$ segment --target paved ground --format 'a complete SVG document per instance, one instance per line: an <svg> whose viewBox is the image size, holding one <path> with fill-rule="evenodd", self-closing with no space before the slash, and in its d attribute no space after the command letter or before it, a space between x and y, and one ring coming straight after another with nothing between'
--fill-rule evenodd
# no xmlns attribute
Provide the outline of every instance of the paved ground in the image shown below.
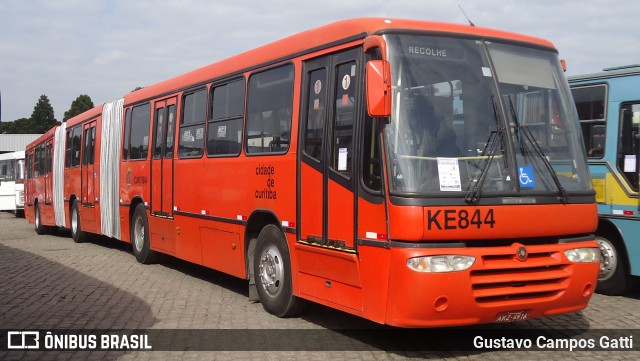
<svg viewBox="0 0 640 361"><path fill-rule="evenodd" d="M224 342L225 338L250 340L251 346L236 345L225 347L236 351L150 351L50 352L0 351L0 359L156 359L282 360L287 359L309 359L392 360L410 358L483 359L538 359L542 357L557 359L640 359L640 347L640 291L621 297L594 296L588 309L582 312L519 323L505 327L489 326L489 331L519 333L534 330L574 330L571 335L583 334L585 338L634 334L634 350L613 351L560 351L552 353L543 351L425 351L402 347L395 351L380 350L379 345L387 330L383 328L380 334L367 330L380 331L379 325L317 305L309 307L301 318L280 319L266 313L259 303L250 303L247 299L246 282L217 272L169 258L160 264L147 266L137 263L124 243L102 238L76 245L65 231L39 237L24 219L15 219L12 214L0 212L0 330L54 330L69 329L94 330L118 329L160 330L171 333L175 330L199 330L166 337L178 343L180 337L193 337L201 339L189 344L190 349L234 344ZM411 338L439 335L439 330L401 332ZM463 330L459 333L447 331L449 335L468 334ZM330 330L347 328L344 332Z"/></svg>

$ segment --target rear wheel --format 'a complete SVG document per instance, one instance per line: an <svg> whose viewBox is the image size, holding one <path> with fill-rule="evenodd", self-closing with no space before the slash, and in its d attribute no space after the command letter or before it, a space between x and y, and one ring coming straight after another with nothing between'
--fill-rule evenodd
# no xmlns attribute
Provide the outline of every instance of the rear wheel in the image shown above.
<svg viewBox="0 0 640 361"><path fill-rule="evenodd" d="M35 230L38 235L42 235L46 233L47 229L47 227L43 225L41 219L41 215L39 207L39 204L35 203Z"/></svg>
<svg viewBox="0 0 640 361"><path fill-rule="evenodd" d="M607 235L596 236L596 240L599 244L601 253L601 258L600 269L596 292L607 295L620 295L626 293L633 285L632 279L627 271L628 267L621 242L615 237Z"/></svg>
<svg viewBox="0 0 640 361"><path fill-rule="evenodd" d="M86 241L86 235L84 231L82 231L80 217L79 212L78 201L74 200L72 207L71 214L71 229L72 237L75 243L81 243Z"/></svg>
<svg viewBox="0 0 640 361"><path fill-rule="evenodd" d="M145 264L149 264L157 262L159 259L159 254L150 249L148 223L144 204L140 203L135 208L131 223L131 235L132 251L138 262Z"/></svg>
<svg viewBox="0 0 640 361"><path fill-rule="evenodd" d="M263 228L258 237L258 241L254 258L254 274L258 295L264 309L268 312L280 317L287 317L294 316L300 313L304 306L304 301L293 295L292 288L292 280L290 256L285 237L282 233L279 228L274 225L268 225Z"/></svg>

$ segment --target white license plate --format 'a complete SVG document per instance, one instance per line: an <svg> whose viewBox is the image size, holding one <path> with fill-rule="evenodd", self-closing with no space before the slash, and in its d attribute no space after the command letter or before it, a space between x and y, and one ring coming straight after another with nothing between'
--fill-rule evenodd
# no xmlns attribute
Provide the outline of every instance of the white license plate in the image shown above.
<svg viewBox="0 0 640 361"><path fill-rule="evenodd" d="M526 320L529 318L529 314L531 310L519 310L515 311L510 311L502 312L498 313L494 321L494 322L499 323L506 323Z"/></svg>

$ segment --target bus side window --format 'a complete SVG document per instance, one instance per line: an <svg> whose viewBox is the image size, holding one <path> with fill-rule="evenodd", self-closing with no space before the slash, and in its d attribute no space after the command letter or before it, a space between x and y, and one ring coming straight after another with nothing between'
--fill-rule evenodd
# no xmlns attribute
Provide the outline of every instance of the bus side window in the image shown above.
<svg viewBox="0 0 640 361"><path fill-rule="evenodd" d="M129 159L129 141L130 131L131 117L131 113L130 109L127 109L126 112L124 128L123 137L123 147L122 156L123 161L125 161Z"/></svg>
<svg viewBox="0 0 640 361"><path fill-rule="evenodd" d="M130 139L129 159L133 160L138 159L146 159L149 147L149 138L150 112L151 112L149 103L143 105L134 107L132 113Z"/></svg>
<svg viewBox="0 0 640 361"><path fill-rule="evenodd" d="M212 88L212 101L211 114L208 125L207 148L207 152L208 156L231 156L240 154L242 139L242 130L244 110L245 88L244 78L221 85Z"/></svg>
<svg viewBox="0 0 640 361"><path fill-rule="evenodd" d="M606 123L606 95L607 89L606 85L597 85L595 86L576 87L571 89L573 95L581 126L588 158L602 158L604 154Z"/></svg>
<svg viewBox="0 0 640 361"><path fill-rule="evenodd" d="M204 135L206 115L207 93L207 89L200 89L196 91L185 95L183 99L182 116L180 121L179 144L178 152L179 158L196 158L202 156L204 149Z"/></svg>
<svg viewBox="0 0 640 361"><path fill-rule="evenodd" d="M629 103L621 105L620 116L620 136L618 149L617 166L633 190L638 191L639 174L638 165L638 161L640 141L640 103Z"/></svg>
<svg viewBox="0 0 640 361"><path fill-rule="evenodd" d="M294 72L294 68L291 64L254 74L249 78L245 140L245 152L249 154L272 153L285 153L289 148L291 133L290 135L292 117Z"/></svg>

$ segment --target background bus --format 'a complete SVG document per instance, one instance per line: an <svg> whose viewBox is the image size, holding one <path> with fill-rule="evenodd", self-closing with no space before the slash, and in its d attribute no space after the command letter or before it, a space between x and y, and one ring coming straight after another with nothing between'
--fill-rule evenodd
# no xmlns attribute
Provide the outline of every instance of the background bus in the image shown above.
<svg viewBox="0 0 640 361"><path fill-rule="evenodd" d="M635 276L640 276L640 204L639 200L640 118L640 65L605 69L603 72L569 77L569 81L580 119L597 201L600 221L596 234L601 247L602 259L597 291L606 294L618 295L628 290L636 283Z"/></svg>
<svg viewBox="0 0 640 361"><path fill-rule="evenodd" d="M25 156L25 151L18 151L0 154L0 211L12 211L17 216L23 216L24 198Z"/></svg>
<svg viewBox="0 0 640 361"><path fill-rule="evenodd" d="M584 309L593 293L598 271L599 250L592 234L598 224L595 200L570 92L553 45L545 40L472 26L390 19L354 19L307 31L134 92L70 119L27 146L28 180L25 214L40 234L50 226L69 227L76 243L84 240L86 233L104 234L132 244L132 252L140 263L150 263L167 254L248 280L250 300L259 300L267 311L281 317L294 315L310 300L381 323L407 327L441 326L522 320Z"/></svg>

